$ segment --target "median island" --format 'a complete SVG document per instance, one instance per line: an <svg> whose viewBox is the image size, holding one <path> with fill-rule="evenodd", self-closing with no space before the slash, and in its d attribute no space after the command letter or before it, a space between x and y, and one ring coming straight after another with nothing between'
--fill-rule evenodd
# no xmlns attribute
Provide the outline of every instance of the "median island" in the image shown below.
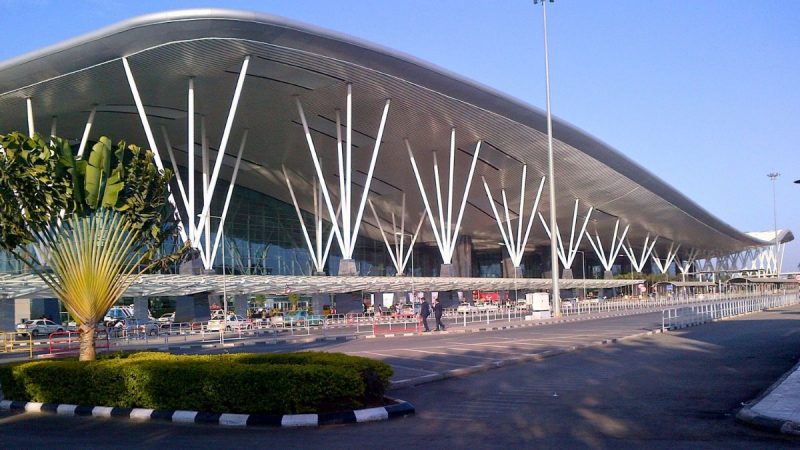
<svg viewBox="0 0 800 450"><path fill-rule="evenodd" d="M123 408L144 408L158 410L185 410L251 414L301 414L334 412L387 404L384 395L393 371L390 366L380 361L337 353L310 352L274 354L177 355L154 352L102 354L96 361L80 361L76 358L18 363L0 365L0 388L5 399L55 404L96 405Z"/></svg>

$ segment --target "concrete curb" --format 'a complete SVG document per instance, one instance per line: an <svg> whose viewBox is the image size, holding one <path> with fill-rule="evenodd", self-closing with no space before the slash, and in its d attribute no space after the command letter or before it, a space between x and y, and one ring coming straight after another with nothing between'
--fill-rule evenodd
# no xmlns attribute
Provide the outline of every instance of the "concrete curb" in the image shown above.
<svg viewBox="0 0 800 450"><path fill-rule="evenodd" d="M785 373L774 383L757 397L744 405L735 416L737 420L747 425L764 430L791 435L800 435L800 423L784 419L771 417L751 410L756 405L784 382L791 374L800 369L800 362L799 362Z"/></svg>
<svg viewBox="0 0 800 450"><path fill-rule="evenodd" d="M657 329L618 338L607 339L586 344L577 345L565 348L549 350L538 353L527 354L493 361L482 364L454 369L438 373L430 374L418 377L394 381L390 383L389 390L393 390L425 384L450 378L460 377L516 364L541 361L547 358L587 349L615 343L624 340L663 333L662 329Z"/></svg>
<svg viewBox="0 0 800 450"><path fill-rule="evenodd" d="M0 400L0 410L49 413L70 416L112 417L125 418L134 421L162 421L178 423L210 424L229 427L244 427L267 426L289 428L383 421L415 414L415 407L408 402L386 397L396 404L379 407L331 413L282 415L214 413L197 411L169 410L159 410L139 408L126 408L12 401L8 400Z"/></svg>

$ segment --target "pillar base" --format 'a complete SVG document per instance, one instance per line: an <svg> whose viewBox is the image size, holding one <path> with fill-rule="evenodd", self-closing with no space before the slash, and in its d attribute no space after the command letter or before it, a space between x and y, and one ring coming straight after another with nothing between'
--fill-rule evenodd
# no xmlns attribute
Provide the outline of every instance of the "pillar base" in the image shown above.
<svg viewBox="0 0 800 450"><path fill-rule="evenodd" d="M562 273L561 279L574 279L573 273L571 268L565 268Z"/></svg>
<svg viewBox="0 0 800 450"><path fill-rule="evenodd" d="M522 269L521 267L513 267L513 269L509 272L511 273L506 276L506 278L523 278L523 274Z"/></svg>
<svg viewBox="0 0 800 450"><path fill-rule="evenodd" d="M352 259L342 259L339 265L338 276L358 276L358 269L354 260Z"/></svg>
<svg viewBox="0 0 800 450"><path fill-rule="evenodd" d="M439 276L442 277L453 277L454 275L454 268L452 264L441 264L440 268L440 272Z"/></svg>
<svg viewBox="0 0 800 450"><path fill-rule="evenodd" d="M605 272L604 270L603 278L604 280L608 280L613 279L613 274L611 271L607 270Z"/></svg>

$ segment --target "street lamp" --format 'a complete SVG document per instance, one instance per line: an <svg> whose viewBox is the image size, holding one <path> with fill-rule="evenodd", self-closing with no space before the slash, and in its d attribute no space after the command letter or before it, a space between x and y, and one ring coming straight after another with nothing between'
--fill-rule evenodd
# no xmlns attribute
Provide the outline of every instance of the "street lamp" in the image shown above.
<svg viewBox="0 0 800 450"><path fill-rule="evenodd" d="M411 280L412 302L412 307L416 309L417 298L416 293L414 289L414 257L413 244L410 249L411 265ZM413 237L413 234L409 233L401 232L397 231L399 232L395 232L395 235L400 236L406 236Z"/></svg>
<svg viewBox="0 0 800 450"><path fill-rule="evenodd" d="M548 177L550 218L550 231L551 267L552 290L553 308L555 317L560 317L561 313L558 266L558 257L556 251L557 242L556 237L556 211L554 177L554 164L550 89L549 60L548 52L546 0L533 0L535 5L541 2L543 14L544 48L546 83L546 108L548 143Z"/></svg>
<svg viewBox="0 0 800 450"><path fill-rule="evenodd" d="M207 215L208 218L220 219L220 231L222 246L222 263L223 301L223 323L220 329L220 343L225 344L225 331L227 328L227 321L228 313L227 302L226 279L225 254L225 246L224 223L223 218L219 216ZM202 219L204 218L203 214L199 214L198 217ZM208 234L211 231L207 230ZM211 264L213 264L212 260Z"/></svg>
<svg viewBox="0 0 800 450"><path fill-rule="evenodd" d="M771 172L766 175L772 182L773 204L773 217L775 248L775 273L776 279L780 277L779 256L779 239L777 229L777 221L776 202L775 183L776 179L781 175L777 172Z"/></svg>
<svg viewBox="0 0 800 450"><path fill-rule="evenodd" d="M582 270L583 290L583 299L586 299L586 287L585 266L585 252L581 250L577 250L575 251L581 253L582 257Z"/></svg>

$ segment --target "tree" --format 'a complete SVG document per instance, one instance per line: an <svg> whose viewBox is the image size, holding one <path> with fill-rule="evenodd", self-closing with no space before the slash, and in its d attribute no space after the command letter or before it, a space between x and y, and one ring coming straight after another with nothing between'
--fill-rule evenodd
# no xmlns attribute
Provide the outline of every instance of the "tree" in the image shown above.
<svg viewBox="0 0 800 450"><path fill-rule="evenodd" d="M34 272L50 287L79 325L80 336L80 361L93 360L96 356L94 341L97 323L141 273L178 258L179 252L155 258L163 243L176 235L178 230L173 208L168 201L167 187L172 174L169 170L159 171L153 162L153 152L121 141L114 147L108 137L101 137L85 157L75 157L67 141L57 137L45 138L37 134L32 137L15 132L0 136L0 248L9 252Z"/></svg>

